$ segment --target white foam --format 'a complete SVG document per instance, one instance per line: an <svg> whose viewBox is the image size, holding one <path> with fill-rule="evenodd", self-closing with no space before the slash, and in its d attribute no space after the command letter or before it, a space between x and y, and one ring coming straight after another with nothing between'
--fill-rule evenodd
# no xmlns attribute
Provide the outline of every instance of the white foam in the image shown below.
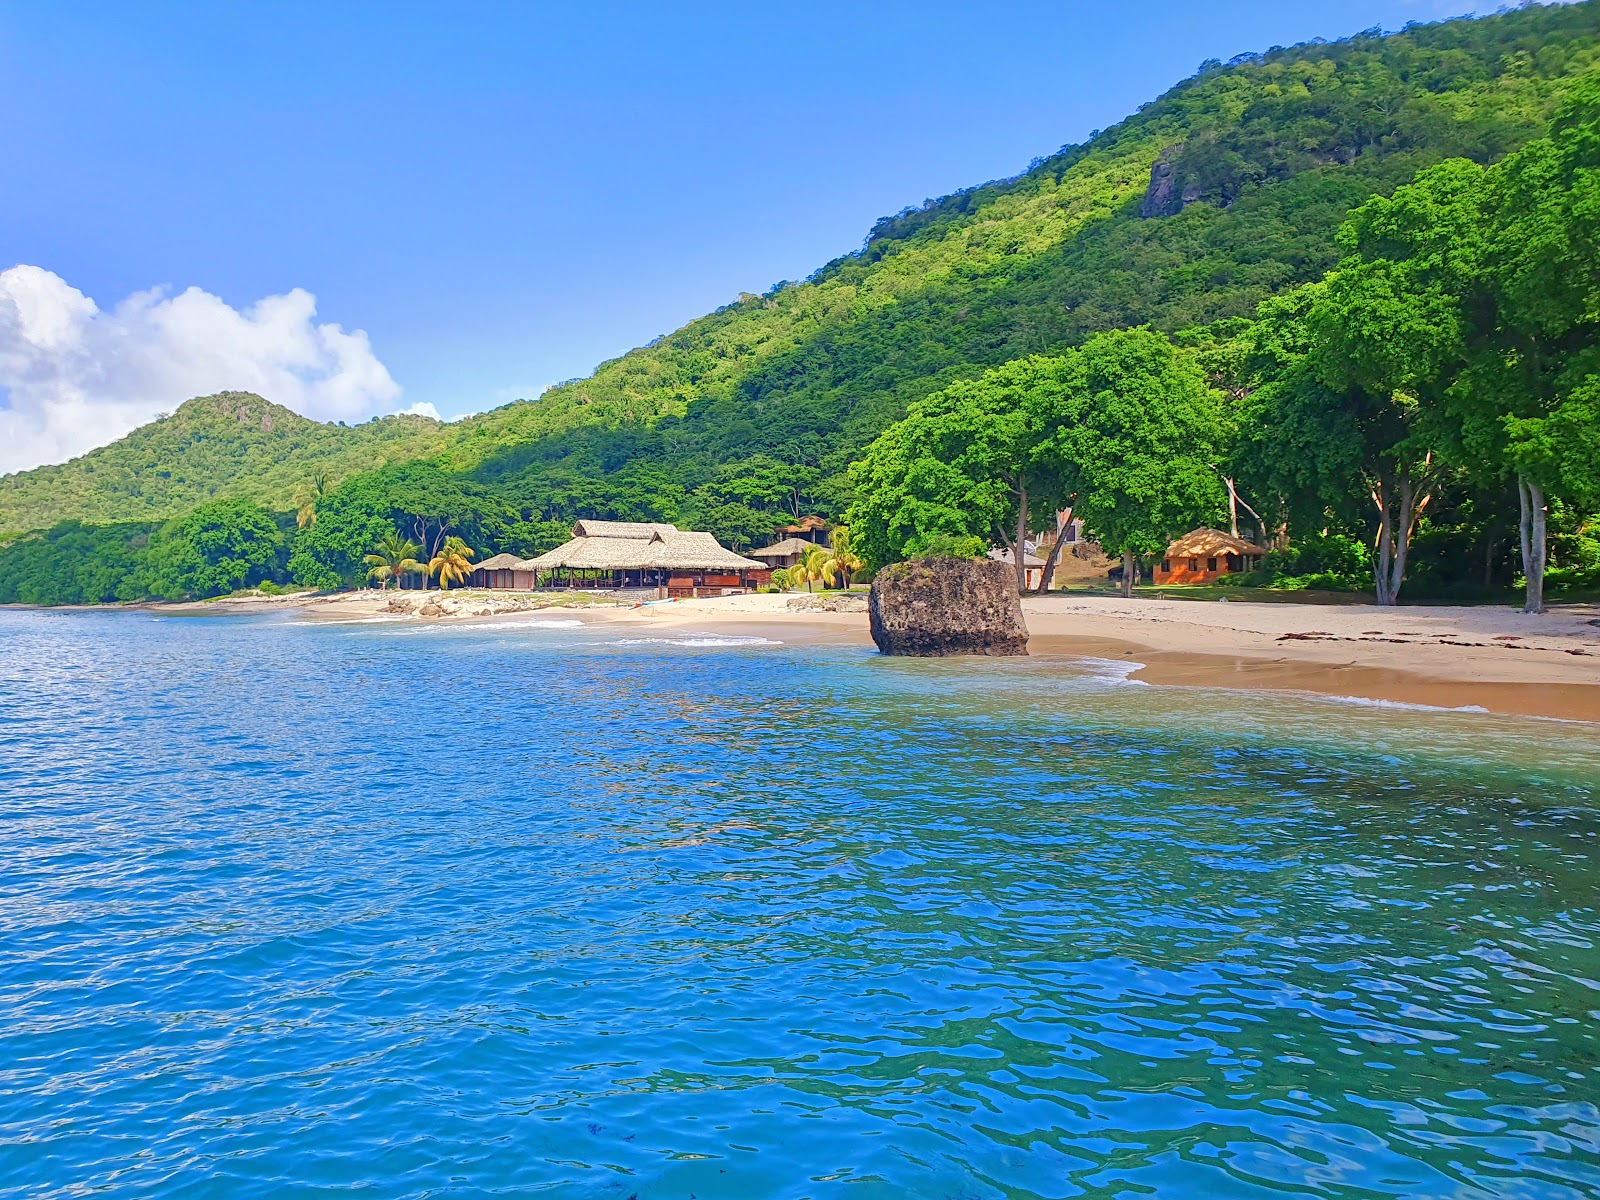
<svg viewBox="0 0 1600 1200"><path fill-rule="evenodd" d="M538 619L534 620L520 620L508 623L514 628L577 628L583 626L583 621L575 619Z"/></svg>
<svg viewBox="0 0 1600 1200"><path fill-rule="evenodd" d="M625 646L715 647L724 648L765 645L772 646L782 645L782 642L756 636L706 635L689 635L682 637L663 637L620 639L615 644Z"/></svg>
<svg viewBox="0 0 1600 1200"><path fill-rule="evenodd" d="M1476 705L1452 706L1431 705L1355 696L1332 695L1308 692L1297 692L1297 696L1307 699L1353 706L1412 711L1473 713L1488 713L1489 709Z"/></svg>
<svg viewBox="0 0 1600 1200"><path fill-rule="evenodd" d="M396 622L409 620L407 616L399 615L376 615L372 616L349 618L330 618L324 617L302 618L291 623L305 625L353 625Z"/></svg>
<svg viewBox="0 0 1600 1200"><path fill-rule="evenodd" d="M1087 676L1097 682L1138 686L1149 686L1148 681L1131 679L1131 674L1144 668L1146 664L1130 660L1115 660L1084 656L1073 660L1076 665L1087 668Z"/></svg>

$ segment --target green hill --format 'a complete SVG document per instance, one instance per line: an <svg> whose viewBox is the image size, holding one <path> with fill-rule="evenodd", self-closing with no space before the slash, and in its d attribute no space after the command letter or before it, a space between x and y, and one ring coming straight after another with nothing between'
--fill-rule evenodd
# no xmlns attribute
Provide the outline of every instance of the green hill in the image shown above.
<svg viewBox="0 0 1600 1200"><path fill-rule="evenodd" d="M70 463L0 479L0 530L42 527L58 520L139 520L171 514L212 497L242 495L283 510L296 483L320 468L338 477L386 462L430 456L531 523L584 514L691 521L741 543L764 535L785 511L843 511L847 463L914 399L1014 357L1069 348L1098 330L1146 324L1170 333L1250 314L1262 298L1321 276L1338 258L1335 232L1350 207L1448 156L1491 162L1538 135L1571 80L1600 66L1600 0L1589 0L1268 51L1210 64L1113 128L1036 161L1024 174L926 202L876 223L861 250L823 266L806 280L747 296L542 395L445 427L421 418L389 418L349 429L312 423L250 396L191 401L173 416Z"/></svg>
<svg viewBox="0 0 1600 1200"><path fill-rule="evenodd" d="M460 428L447 457L452 464L510 489L524 504L554 513L568 496L622 516L642 493L655 492L663 506L754 459L778 465L791 501L826 509L840 507L843 469L860 448L917 397L1017 356L1066 348L1098 330L1148 323L1168 332L1251 313L1265 296L1321 276L1338 258L1334 234L1350 207L1448 156L1492 161L1540 133L1567 83L1600 64L1600 4L1538 7L1242 56L1225 65L1213 63L1113 128L1037 162L1023 175L939 199L878 222L861 251L827 264L806 281L741 299L538 399L489 413Z"/></svg>
<svg viewBox="0 0 1600 1200"><path fill-rule="evenodd" d="M383 465L437 453L449 437L442 423L422 416L391 416L350 427L313 421L250 393L226 392L187 401L173 414L139 428L115 442L65 463L0 477L0 532L42 528L63 520L91 522L155 520L176 515L219 496L249 498L280 512L290 508L294 489L317 470L335 479Z"/></svg>

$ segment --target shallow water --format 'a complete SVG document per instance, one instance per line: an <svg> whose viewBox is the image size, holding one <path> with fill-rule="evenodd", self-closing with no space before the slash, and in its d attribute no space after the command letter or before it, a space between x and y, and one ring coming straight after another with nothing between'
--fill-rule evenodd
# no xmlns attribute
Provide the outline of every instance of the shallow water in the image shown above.
<svg viewBox="0 0 1600 1200"><path fill-rule="evenodd" d="M1052 661L918 662L688 633L658 639L580 627L324 626L284 620L3 612L0 623L0 1196L451 1196L700 1197L1588 1197L1600 1195L1599 737L1594 727L1134 685L1121 664Z"/></svg>

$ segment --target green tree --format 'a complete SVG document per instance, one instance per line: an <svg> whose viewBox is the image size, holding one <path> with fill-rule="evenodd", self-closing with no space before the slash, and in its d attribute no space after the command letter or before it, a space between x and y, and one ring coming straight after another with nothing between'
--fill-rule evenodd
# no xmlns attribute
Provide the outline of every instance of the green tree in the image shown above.
<svg viewBox="0 0 1600 1200"><path fill-rule="evenodd" d="M1600 505L1600 253L1600 78L1590 76L1571 89L1546 138L1535 141L1490 170L1482 288L1467 294L1466 305L1479 319L1480 344L1466 392L1479 426L1488 425L1498 437L1482 437L1516 478L1520 504L1520 535L1528 611L1541 611L1548 554L1547 518L1551 497Z"/></svg>
<svg viewBox="0 0 1600 1200"><path fill-rule="evenodd" d="M1052 436L1063 415L1062 383L1068 360L1034 357L1005 364L974 380L958 382L913 404L906 418L887 430L851 469L851 481L859 498L849 517L867 557L879 566L906 556L908 548L937 535L974 536L999 542L1014 552L1019 592L1025 585L1025 561L1020 548L1040 513L1052 513L1064 496L1062 463L1053 450Z"/></svg>
<svg viewBox="0 0 1600 1200"><path fill-rule="evenodd" d="M329 474L323 470L317 470L296 488L293 499L296 510L296 527L303 529L316 523L317 518L317 505L330 489L331 485Z"/></svg>
<svg viewBox="0 0 1600 1200"><path fill-rule="evenodd" d="M427 565L427 575L438 575L442 590L448 590L452 582L460 582L471 576L473 552L460 537L449 536Z"/></svg>
<svg viewBox="0 0 1600 1200"><path fill-rule="evenodd" d="M223 594L275 578L281 571L286 538L273 517L257 504L244 499L226 499L199 506L186 515L165 523L152 538L146 562L144 585L147 593L168 599L201 598Z"/></svg>
<svg viewBox="0 0 1600 1200"><path fill-rule="evenodd" d="M812 583L824 580L828 553L823 547L815 546L801 557L800 561L794 566L788 569L789 578L792 584L805 583L808 592L812 592Z"/></svg>
<svg viewBox="0 0 1600 1200"><path fill-rule="evenodd" d="M368 566L367 577L378 579L385 590L391 580L398 581L403 574L421 570L421 566L416 557L420 550L415 543L392 531L379 542L375 551L364 556L364 563Z"/></svg>
<svg viewBox="0 0 1600 1200"><path fill-rule="evenodd" d="M1074 511L1108 550L1123 557L1123 595L1131 595L1139 556L1161 553L1173 536L1217 517L1223 509L1223 487L1213 466L1222 451L1221 401L1195 363L1180 357L1167 337L1143 329L1099 334L1068 356L1061 378L1064 404L1050 441L1042 450L1059 461L1066 489L1078 495Z"/></svg>
<svg viewBox="0 0 1600 1200"><path fill-rule="evenodd" d="M822 580L826 586L831 586L835 576L840 577L840 587L848 587L854 573L867 565L853 550L850 529L845 525L837 525L830 535L831 543L822 565Z"/></svg>

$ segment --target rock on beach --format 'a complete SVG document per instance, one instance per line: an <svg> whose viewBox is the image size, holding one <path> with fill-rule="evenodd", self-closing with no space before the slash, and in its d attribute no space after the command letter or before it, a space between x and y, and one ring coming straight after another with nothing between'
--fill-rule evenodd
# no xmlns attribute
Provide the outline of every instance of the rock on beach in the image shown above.
<svg viewBox="0 0 1600 1200"><path fill-rule="evenodd" d="M944 557L915 560L886 567L872 581L869 603L870 632L880 652L890 655L933 657L961 655L1014 656L1027 654L1028 633L1024 622L1013 567L994 560Z"/></svg>

